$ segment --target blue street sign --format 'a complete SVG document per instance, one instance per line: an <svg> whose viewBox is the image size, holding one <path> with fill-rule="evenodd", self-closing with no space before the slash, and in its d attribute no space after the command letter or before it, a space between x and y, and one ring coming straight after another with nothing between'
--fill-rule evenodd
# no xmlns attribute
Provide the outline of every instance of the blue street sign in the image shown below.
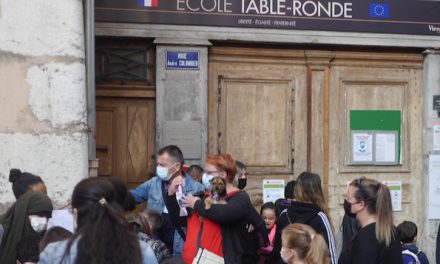
<svg viewBox="0 0 440 264"><path fill-rule="evenodd" d="M195 51L166 51L166 69L184 69L195 70L199 69L199 52Z"/></svg>

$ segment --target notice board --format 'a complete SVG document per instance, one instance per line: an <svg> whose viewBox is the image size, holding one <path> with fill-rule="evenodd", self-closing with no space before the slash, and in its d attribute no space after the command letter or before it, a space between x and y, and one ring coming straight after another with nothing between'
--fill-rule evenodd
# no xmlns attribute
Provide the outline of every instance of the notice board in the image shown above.
<svg viewBox="0 0 440 264"><path fill-rule="evenodd" d="M397 163L400 164L401 142L401 111L397 110L350 110L350 131L397 131Z"/></svg>

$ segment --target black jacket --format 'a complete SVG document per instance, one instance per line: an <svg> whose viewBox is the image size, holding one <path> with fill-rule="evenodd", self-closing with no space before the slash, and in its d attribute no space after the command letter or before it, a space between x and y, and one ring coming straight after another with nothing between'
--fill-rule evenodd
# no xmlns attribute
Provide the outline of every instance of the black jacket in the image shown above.
<svg viewBox="0 0 440 264"><path fill-rule="evenodd" d="M288 204L282 203L280 211L281 212L278 221L274 247L271 256L265 263L284 263L280 257L281 243L281 234L283 229L290 224L297 223L306 224L312 227L315 231L323 236L329 246L329 250L331 255L332 263L336 264L336 251L334 238L332 228L328 219L320 210L318 206L314 204L298 202L288 202Z"/></svg>
<svg viewBox="0 0 440 264"><path fill-rule="evenodd" d="M351 217L346 214L344 214L344 215L341 228L342 228L343 237L343 241L342 250L338 260L338 264L349 264L350 262L350 257L351 245L354 238L360 228L358 223L355 217Z"/></svg>
<svg viewBox="0 0 440 264"><path fill-rule="evenodd" d="M353 241L350 253L350 264L403 264L403 260L402 256L400 239L395 228L394 233L390 245L387 247L384 243L380 243L377 239L375 230L376 224L372 223L360 229L356 235Z"/></svg>
<svg viewBox="0 0 440 264"><path fill-rule="evenodd" d="M254 264L258 262L259 257L257 253L259 248L268 246L270 244L268 234L265 223L260 214L253 208L250 212L249 224L253 226L254 230L251 232L247 232L246 240L244 244L244 253L242 259L242 264Z"/></svg>

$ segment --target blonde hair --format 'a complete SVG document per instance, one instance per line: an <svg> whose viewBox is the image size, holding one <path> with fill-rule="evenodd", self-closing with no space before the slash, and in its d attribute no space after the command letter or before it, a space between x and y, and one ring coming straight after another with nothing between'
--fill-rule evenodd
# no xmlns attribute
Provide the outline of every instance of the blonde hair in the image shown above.
<svg viewBox="0 0 440 264"><path fill-rule="evenodd" d="M376 238L379 242L384 242L386 246L389 246L396 232L393 223L393 218L391 198L390 192L387 186L375 180L362 177L351 182L350 185L357 188L354 194L354 198L358 201L364 201L368 212L376 217L376 224L375 228Z"/></svg>
<svg viewBox="0 0 440 264"><path fill-rule="evenodd" d="M289 224L282 232L282 240L283 246L294 250L297 254L297 256L307 264L330 264L330 254L328 249L327 244L324 239L321 235L316 233L310 226L303 224L296 224Z"/></svg>

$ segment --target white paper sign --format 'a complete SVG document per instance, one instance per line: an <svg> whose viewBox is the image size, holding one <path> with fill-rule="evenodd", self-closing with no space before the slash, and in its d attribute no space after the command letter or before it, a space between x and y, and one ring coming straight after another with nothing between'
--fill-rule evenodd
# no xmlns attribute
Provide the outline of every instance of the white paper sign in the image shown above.
<svg viewBox="0 0 440 264"><path fill-rule="evenodd" d="M375 163L388 163L393 164L397 163L397 137L395 132L388 133L386 132L376 132L375 137Z"/></svg>
<svg viewBox="0 0 440 264"><path fill-rule="evenodd" d="M436 123L437 124L434 124L432 128L433 132L433 151L440 151L440 124Z"/></svg>
<svg viewBox="0 0 440 264"><path fill-rule="evenodd" d="M429 155L429 186L428 219L440 219L440 155Z"/></svg>
<svg viewBox="0 0 440 264"><path fill-rule="evenodd" d="M392 206L393 211L401 211L402 209L402 182L400 181L386 181L382 183L385 184L389 189L391 194Z"/></svg>
<svg viewBox="0 0 440 264"><path fill-rule="evenodd" d="M285 181L283 180L279 180L274 179L270 180L263 180L263 201L264 203L269 202L275 202L277 199L284 198L284 191Z"/></svg>
<svg viewBox="0 0 440 264"><path fill-rule="evenodd" d="M373 163L373 133L369 132L352 132L352 163Z"/></svg>

